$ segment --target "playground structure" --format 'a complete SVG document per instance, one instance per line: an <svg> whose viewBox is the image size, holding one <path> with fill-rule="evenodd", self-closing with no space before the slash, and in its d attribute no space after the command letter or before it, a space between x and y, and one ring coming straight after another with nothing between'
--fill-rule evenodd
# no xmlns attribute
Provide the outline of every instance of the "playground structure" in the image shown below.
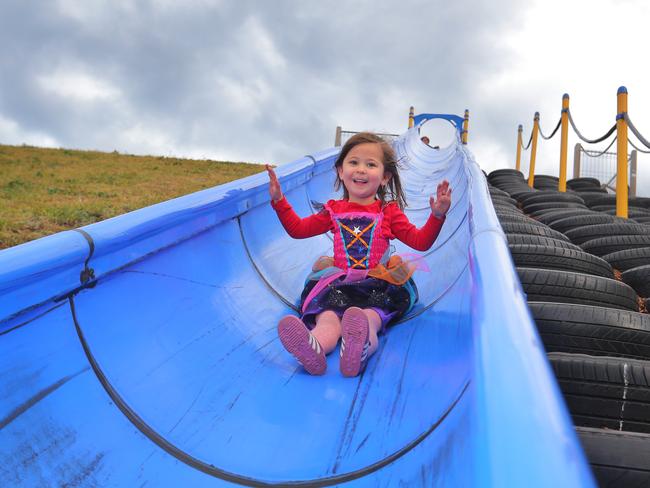
<svg viewBox="0 0 650 488"><path fill-rule="evenodd" d="M580 132L575 123L569 107L570 98L568 94L564 94L562 98L562 105L560 118L550 135L545 136L540 126L540 112L534 112L533 125L528 142L524 147L522 134L523 130L522 124L518 126L516 154L516 170L521 170L521 151L530 149L530 155L528 177L528 185L533 188L535 176L535 167L538 139L539 134L546 140L551 140L560 128L561 130L558 191L567 192L567 161L568 131L569 123L580 140L588 144L596 144L607 140L613 133L617 134L603 151L587 151L586 154L592 158L608 154L608 150L616 142L616 158L615 185L611 186L611 181L606 181L605 186L615 191L617 198L617 216L626 218L628 214L628 195L635 196L636 192L636 168L637 152L650 153L650 143L639 131L633 123L628 113L628 93L626 87L622 86L617 90L617 110L615 124L601 137L590 139L586 137ZM574 152L574 178L581 177L581 160L580 156L584 151L578 143ZM647 149L642 149L633 142L628 136L628 128L638 140ZM635 149L628 156L628 144Z"/></svg>
<svg viewBox="0 0 650 488"><path fill-rule="evenodd" d="M428 198L440 180L449 179L455 197L439 239L423 257L429 269L415 274L420 296L416 308L381 339L380 348L360 378L346 379L337 374L337 354L330 355L325 377L307 376L281 346L274 327L279 317L295 309L302 282L314 259L332 249L329 236L294 241L286 235L270 207L266 174L256 175L77 229L0 251L0 485L5 486L91 485L106 486L433 486L593 486L593 480L531 317L482 173L467 146L469 117L412 113L408 131L393 142L403 165L409 220L421 226L429 214ZM285 193L301 216L314 212L313 203L333 198L333 164L340 150L335 146L276 168ZM419 127L428 120L441 117L453 124L458 131L453 144L436 151L419 141Z"/></svg>

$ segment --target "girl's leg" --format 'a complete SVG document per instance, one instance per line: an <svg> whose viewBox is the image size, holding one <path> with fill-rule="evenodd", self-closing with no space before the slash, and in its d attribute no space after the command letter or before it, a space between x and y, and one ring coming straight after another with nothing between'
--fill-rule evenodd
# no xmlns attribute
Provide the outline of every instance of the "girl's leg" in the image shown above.
<svg viewBox="0 0 650 488"><path fill-rule="evenodd" d="M332 311L328 310L319 314L316 318L316 324L310 333L317 339L325 354L329 354L336 346L341 336L341 322L337 315Z"/></svg>
<svg viewBox="0 0 650 488"><path fill-rule="evenodd" d="M324 352L319 342L312 334L304 324L300 318L292 315L287 315L278 322L278 334L281 341L286 350L294 356L303 366L307 372L313 375L321 375L325 373L327 364Z"/></svg>
<svg viewBox="0 0 650 488"><path fill-rule="evenodd" d="M382 325L382 321L380 316L374 309L361 309L357 307L350 307L344 314L341 322L342 328L342 337L340 367L341 373L347 377L353 377L358 375L364 368L368 358L375 352L378 346L378 333L381 329Z"/></svg>
<svg viewBox="0 0 650 488"><path fill-rule="evenodd" d="M373 309L363 309L363 311L366 315L368 319L369 327L369 336L370 346L368 350L368 357L372 355L376 350L378 346L378 334L382 327L382 321L380 315Z"/></svg>
<svg viewBox="0 0 650 488"><path fill-rule="evenodd" d="M362 371L365 366L369 348L369 321L368 317L364 311L357 307L350 307L344 313L341 321L342 331L342 338L340 352L340 370L342 375L348 377L355 377Z"/></svg>

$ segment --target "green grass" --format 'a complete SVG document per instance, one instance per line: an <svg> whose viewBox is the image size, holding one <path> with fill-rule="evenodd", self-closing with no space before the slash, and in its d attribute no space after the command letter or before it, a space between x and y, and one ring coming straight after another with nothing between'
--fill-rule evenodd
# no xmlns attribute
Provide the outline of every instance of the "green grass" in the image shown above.
<svg viewBox="0 0 650 488"><path fill-rule="evenodd" d="M192 160L152 156L135 156L101 152L0 145L0 249L9 247L53 233L82 226L163 201L263 171L263 165L205 160Z"/></svg>

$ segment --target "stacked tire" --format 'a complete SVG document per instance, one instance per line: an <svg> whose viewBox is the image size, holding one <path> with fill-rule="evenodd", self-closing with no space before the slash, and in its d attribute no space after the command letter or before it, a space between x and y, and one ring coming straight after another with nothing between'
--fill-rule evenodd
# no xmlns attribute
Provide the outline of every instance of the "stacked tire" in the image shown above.
<svg viewBox="0 0 650 488"><path fill-rule="evenodd" d="M567 182L567 192L557 192L557 178L543 175L535 176L534 188L523 189L524 177L510 170L500 170L487 175L491 194L503 196L494 207L508 241L509 248L536 324L593 470L601 486L650 486L650 316L645 305L650 294L650 199L630 198L630 220L615 217L615 195L608 195L595 178L577 178Z"/></svg>

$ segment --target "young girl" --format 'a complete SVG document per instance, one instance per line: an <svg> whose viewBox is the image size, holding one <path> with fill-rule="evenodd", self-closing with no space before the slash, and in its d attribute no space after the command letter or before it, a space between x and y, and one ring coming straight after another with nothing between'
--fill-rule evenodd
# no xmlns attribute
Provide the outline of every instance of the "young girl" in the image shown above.
<svg viewBox="0 0 650 488"><path fill-rule="evenodd" d="M397 256L390 256L389 239L396 238L418 251L428 250L438 235L451 204L451 188L446 180L437 186L437 198L430 197L431 214L423 227L418 230L402 212L405 202L397 167L396 155L391 146L373 133L358 133L346 142L335 164L336 176L335 190L343 186L343 199L327 201L320 213L301 219L294 211L282 193L280 185L273 169L267 165L270 182L271 203L286 231L292 238L307 238L331 231L334 236L334 257L320 257L314 265L301 296L301 318L289 315L281 319L278 325L278 334L283 345L311 375L322 375L326 369L326 355L334 349L341 337L340 370L345 377L357 376L363 369L369 356L378 348L378 334L386 324L408 312L417 299L417 290L411 277L416 265Z"/></svg>

